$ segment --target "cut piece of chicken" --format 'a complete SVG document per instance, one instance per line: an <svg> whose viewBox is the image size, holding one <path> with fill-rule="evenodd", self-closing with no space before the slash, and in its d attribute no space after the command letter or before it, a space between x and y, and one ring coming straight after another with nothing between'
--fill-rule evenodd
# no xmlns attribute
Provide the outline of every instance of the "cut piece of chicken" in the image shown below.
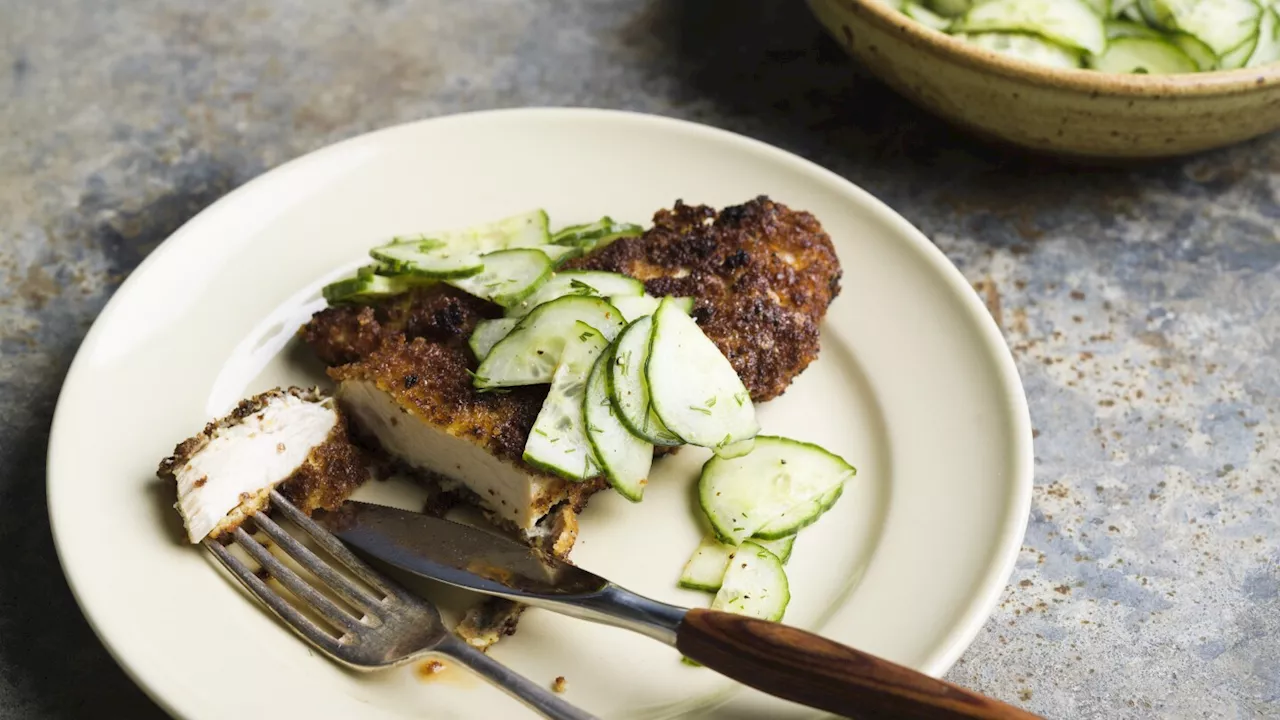
<svg viewBox="0 0 1280 720"><path fill-rule="evenodd" d="M565 503L576 508L584 504L587 496L605 486L602 481L575 482L534 469L521 459L525 442L547 392L546 387L524 387L501 393L477 393L468 372L474 361L465 347L417 339L409 343L397 336L387 341L364 360L329 371L339 385L336 398L362 432L405 465L435 477L446 489L462 491L499 523L532 539L542 533L537 524L555 507Z"/></svg>
<svg viewBox="0 0 1280 720"><path fill-rule="evenodd" d="M334 509L368 477L364 454L349 441L345 419L333 399L314 390L274 389L241 402L228 416L210 423L198 434L177 445L174 454L161 462L157 475L176 484L178 500L175 506L184 520L190 542L195 543L234 530L248 517L266 508L270 491L279 485L282 493L307 514L317 508Z"/></svg>

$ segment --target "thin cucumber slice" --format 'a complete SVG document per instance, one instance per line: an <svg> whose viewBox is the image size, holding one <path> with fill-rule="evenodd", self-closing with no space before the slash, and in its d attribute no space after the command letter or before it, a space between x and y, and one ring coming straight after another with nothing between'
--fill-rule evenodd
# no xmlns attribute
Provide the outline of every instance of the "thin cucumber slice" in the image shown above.
<svg viewBox="0 0 1280 720"><path fill-rule="evenodd" d="M663 298L647 295L632 297L611 297L611 301L622 313L625 320L629 323L644 316L653 314ZM691 313L694 305L692 297L676 297L672 299L684 313Z"/></svg>
<svg viewBox="0 0 1280 720"><path fill-rule="evenodd" d="M1219 62L1218 58L1211 48L1195 37L1185 33L1172 32L1167 34L1168 39L1176 45L1196 63L1200 71L1209 71L1217 68Z"/></svg>
<svg viewBox="0 0 1280 720"><path fill-rule="evenodd" d="M754 537L751 541L772 552L784 565L789 559L792 552L796 536L792 535L776 540L762 540Z"/></svg>
<svg viewBox="0 0 1280 720"><path fill-rule="evenodd" d="M951 24L951 20L933 12L927 8L917 3L908 1L903 3L901 10L903 14L932 29L945 32Z"/></svg>
<svg viewBox="0 0 1280 720"><path fill-rule="evenodd" d="M1100 72L1128 74L1176 74L1198 72L1198 65L1178 47L1162 39L1154 39L1138 37L1122 37L1111 40L1105 53L1092 57L1092 67Z"/></svg>
<svg viewBox="0 0 1280 720"><path fill-rule="evenodd" d="M606 216L595 222L567 226L553 233L551 237L552 242L569 245L582 244L592 244L588 238L594 234L612 226L614 222L610 217Z"/></svg>
<svg viewBox="0 0 1280 720"><path fill-rule="evenodd" d="M1264 11L1264 15L1259 27L1259 36L1257 44L1244 66L1248 67L1256 67L1266 65L1280 61L1280 3L1276 3Z"/></svg>
<svg viewBox="0 0 1280 720"><path fill-rule="evenodd" d="M721 586L710 607L714 610L733 613L770 621L777 621L782 618L790 599L789 584L781 561L770 551L753 542L745 542L737 550L724 575Z"/></svg>
<svg viewBox="0 0 1280 720"><path fill-rule="evenodd" d="M682 587L713 592L719 590L729 564L739 548L722 542L713 534L707 534L684 567L678 584ZM751 540L756 544L771 552L784 565L790 557L795 538L791 536L780 540L770 541Z"/></svg>
<svg viewBox="0 0 1280 720"><path fill-rule="evenodd" d="M482 320L477 323L468 342L477 360L483 360L495 345L509 334L519 322L520 318L498 318L500 319Z"/></svg>
<svg viewBox="0 0 1280 720"><path fill-rule="evenodd" d="M457 278L479 273L484 267L479 255L500 250L538 247L550 244L547 216L543 210L537 210L460 230L440 231L422 235L415 238L396 238L390 243L373 249L369 253L393 271L399 273L409 272L444 278Z"/></svg>
<svg viewBox="0 0 1280 720"><path fill-rule="evenodd" d="M553 267L548 256L536 249L511 249L492 252L482 255L483 271L467 277L447 280L449 284L472 295L506 307L516 304L528 297L552 275Z"/></svg>
<svg viewBox="0 0 1280 720"><path fill-rule="evenodd" d="M1180 31L1194 36L1211 48L1216 55L1223 56L1240 47L1252 37L1257 35L1262 13L1261 7L1252 0L1139 0L1143 13L1153 24L1170 31Z"/></svg>
<svg viewBox="0 0 1280 720"><path fill-rule="evenodd" d="M575 336L568 341L552 379L551 387L534 424L524 450L523 459L530 465L575 481L580 481L600 475L600 467L586 433L584 406L588 377L598 358L610 344L600 331L580 321L575 323L573 330Z"/></svg>
<svg viewBox="0 0 1280 720"><path fill-rule="evenodd" d="M624 326L620 312L601 297L567 296L542 305L520 321L508 335L493 346L475 372L473 383L478 388L487 389L547 383L551 381L568 341L575 337L575 324L580 321L594 328L610 341Z"/></svg>
<svg viewBox="0 0 1280 720"><path fill-rule="evenodd" d="M728 459L740 457L748 454L754 449L755 443L755 437L746 439L720 447L713 448L717 456Z"/></svg>
<svg viewBox="0 0 1280 720"><path fill-rule="evenodd" d="M629 323L633 322L641 317L652 315L656 310L662 299L646 294L632 297L621 297L610 299L623 315L624 319Z"/></svg>
<svg viewBox="0 0 1280 720"><path fill-rule="evenodd" d="M1219 60L1219 66L1223 69L1237 69L1245 66L1248 60L1252 55L1259 42L1259 35L1255 33L1239 46L1222 55Z"/></svg>
<svg viewBox="0 0 1280 720"><path fill-rule="evenodd" d="M1112 11L1111 6L1111 0L1084 0L1098 17L1103 18L1110 17Z"/></svg>
<svg viewBox="0 0 1280 720"><path fill-rule="evenodd" d="M668 430L653 410L644 370L647 362L652 325L652 316L644 316L629 325L618 337L612 355L608 377L608 391L619 419L632 434L652 444L664 446L682 445L681 439Z"/></svg>
<svg viewBox="0 0 1280 720"><path fill-rule="evenodd" d="M974 3L973 0L925 0L925 5L934 12L942 16L949 18L953 18L962 15L970 9Z"/></svg>
<svg viewBox="0 0 1280 720"><path fill-rule="evenodd" d="M1112 0L1110 11L1107 15L1107 17L1118 20L1126 20L1136 22L1141 22L1141 14L1137 7L1138 0Z"/></svg>
<svg viewBox="0 0 1280 720"><path fill-rule="evenodd" d="M538 209L499 220L493 223L476 227L466 231L476 237L483 249L507 249L541 247L551 244L548 215L544 210Z"/></svg>
<svg viewBox="0 0 1280 720"><path fill-rule="evenodd" d="M1082 61L1082 53L1076 50L1064 47L1035 36L1015 33L989 32L976 34L959 34L958 37L979 47L1018 59L1044 66L1063 68L1080 68Z"/></svg>
<svg viewBox="0 0 1280 720"><path fill-rule="evenodd" d="M1119 38L1134 37L1152 39L1165 39L1165 34L1142 23L1125 20L1112 20L1105 23L1106 34L1109 41Z"/></svg>
<svg viewBox="0 0 1280 720"><path fill-rule="evenodd" d="M608 376L614 347L610 346L596 361L588 378L583 405L586 433L597 460L612 487L624 497L633 502L640 502L651 468L655 446L631 433L618 417L608 391Z"/></svg>
<svg viewBox="0 0 1280 720"><path fill-rule="evenodd" d="M952 31L969 33L988 32L1018 32L1035 34L1062 45L1097 54L1105 51L1106 37L1101 18L1084 0L992 0L975 6L952 26Z"/></svg>
<svg viewBox="0 0 1280 720"><path fill-rule="evenodd" d="M559 244L569 245L592 249L603 246L619 238L637 236L643 234L643 227L634 224L617 222L606 216L595 222L586 224L570 226L557 231L552 237L552 242Z"/></svg>
<svg viewBox="0 0 1280 720"><path fill-rule="evenodd" d="M465 229L428 233L427 237L443 245L468 250L475 253L483 253L506 249L532 248L551 244L547 213L539 209L501 219L497 221L474 226Z"/></svg>
<svg viewBox="0 0 1280 720"><path fill-rule="evenodd" d="M365 303L407 292L414 287L435 282L432 280L411 275L393 276L386 276L378 274L375 266L368 266L358 269L356 276L338 281L325 286L322 290L322 297L331 304L350 303Z"/></svg>
<svg viewBox="0 0 1280 720"><path fill-rule="evenodd" d="M814 523L837 502L843 492L843 483L820 497L790 508L781 515L757 530L753 538L758 541L777 541L792 537L802 529Z"/></svg>
<svg viewBox="0 0 1280 720"><path fill-rule="evenodd" d="M568 270L554 275L531 296L507 309L507 316L523 316L538 306L558 298L573 295L608 297L636 297L644 294L644 285L640 281L621 274L601 271L577 270Z"/></svg>
<svg viewBox="0 0 1280 720"><path fill-rule="evenodd" d="M554 245L541 245L534 248L545 254L557 268L572 259L579 257L583 254L582 249L576 247L552 244Z"/></svg>
<svg viewBox="0 0 1280 720"><path fill-rule="evenodd" d="M684 567L678 582L679 586L691 589L715 592L721 587L724 576L737 547L722 542L713 534L707 534L702 540Z"/></svg>
<svg viewBox="0 0 1280 720"><path fill-rule="evenodd" d="M433 240L399 240L371 249L370 255L396 274L414 274L435 278L460 278L479 273L483 270L483 263L478 254L471 247L443 245Z"/></svg>
<svg viewBox="0 0 1280 720"><path fill-rule="evenodd" d="M750 395L733 367L716 346L701 330L693 319L669 299L665 299L651 317L653 325L645 374L653 409L667 429L688 443L713 448L721 448L755 436L759 429Z"/></svg>
<svg viewBox="0 0 1280 720"><path fill-rule="evenodd" d="M725 541L736 545L757 534L759 530L785 517L787 523L813 520L825 510L820 504L807 505L843 487L844 482L856 474L856 470L840 457L816 445L777 436L757 436L755 449L748 455L731 459L713 457L704 464L699 481L700 504L717 535ZM811 507L811 517L798 517L797 509Z"/></svg>

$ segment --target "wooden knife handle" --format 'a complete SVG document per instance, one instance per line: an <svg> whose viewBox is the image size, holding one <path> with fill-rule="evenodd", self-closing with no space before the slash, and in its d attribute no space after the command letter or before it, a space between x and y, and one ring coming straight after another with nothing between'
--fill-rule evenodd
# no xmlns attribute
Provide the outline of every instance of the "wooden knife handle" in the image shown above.
<svg viewBox="0 0 1280 720"><path fill-rule="evenodd" d="M1033 720L1039 717L1004 703L864 653L800 629L728 613L703 609L690 609L678 629L676 646L683 655L742 683L781 698L858 720L886 720L956 718L1004 720Z"/></svg>

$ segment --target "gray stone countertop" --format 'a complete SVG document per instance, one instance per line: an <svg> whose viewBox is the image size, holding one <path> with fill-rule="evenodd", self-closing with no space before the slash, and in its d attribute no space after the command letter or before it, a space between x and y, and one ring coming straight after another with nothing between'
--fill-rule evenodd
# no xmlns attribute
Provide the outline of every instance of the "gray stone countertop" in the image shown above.
<svg viewBox="0 0 1280 720"><path fill-rule="evenodd" d="M658 0L530 1L183 0L0 0L0 509L0 717L72 719L111 710L136 719L161 715L116 666L83 620L59 570L44 509L44 458L50 419L62 378L90 322L130 270L176 227L226 192L288 159L349 136L403 121L474 109L534 105L584 105L630 109L691 119L750 135L812 159L871 191L920 227L966 274L1000 323L1023 375L1037 436L1034 505L1024 546L1002 602L949 678L1055 718L1280 718L1280 149L1280 135L1199 157L1119 168L1066 165L978 143L908 104L856 70L798 3Z"/></svg>

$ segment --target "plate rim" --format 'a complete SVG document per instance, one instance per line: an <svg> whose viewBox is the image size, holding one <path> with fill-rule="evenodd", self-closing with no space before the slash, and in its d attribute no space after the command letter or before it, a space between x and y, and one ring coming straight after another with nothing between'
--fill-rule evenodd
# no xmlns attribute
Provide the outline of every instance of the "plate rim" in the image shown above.
<svg viewBox="0 0 1280 720"><path fill-rule="evenodd" d="M78 348L61 385L50 428L45 467L46 503L50 529L60 569L82 615L101 644L130 680L171 717L181 717L161 686L147 682L142 671L132 665L85 597L75 574L68 569L68 557L75 553L59 530L55 483L57 461L70 401L67 389L85 370L86 347L91 347L146 270L180 245L174 242L190 225L252 193L274 175L292 170L412 127L481 121L497 117L562 117L570 120L589 119L647 124L693 134L768 156L771 160L792 166L859 198L870 211L902 236L897 240L907 242L959 301L979 329L977 340L994 362L992 368L1004 393L1003 402L1011 424L1010 460L1016 476L1011 479L1007 513L1000 520L998 551L990 557L982 574L974 577L976 588L960 612L961 619L939 642L940 650L919 669L934 678L944 675L969 646L991 616L1013 572L1029 520L1034 479L1034 456L1029 404L1013 355L998 326L957 266L912 223L866 189L815 162L761 140L732 131L681 118L627 110L564 106L538 106L461 112L393 124L313 149L263 172L214 201L174 230L133 270L99 312Z"/></svg>

